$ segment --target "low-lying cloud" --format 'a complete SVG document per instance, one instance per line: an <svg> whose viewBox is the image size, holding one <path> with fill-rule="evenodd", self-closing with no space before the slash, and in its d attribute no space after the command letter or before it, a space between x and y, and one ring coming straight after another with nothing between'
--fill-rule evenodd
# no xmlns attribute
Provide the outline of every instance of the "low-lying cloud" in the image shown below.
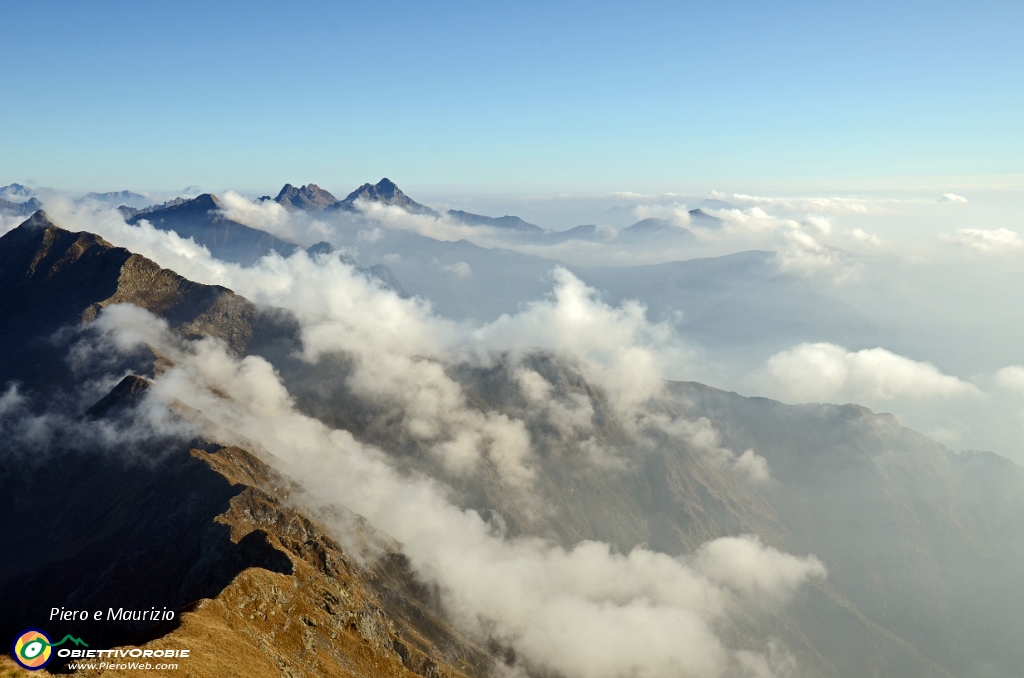
<svg viewBox="0 0 1024 678"><path fill-rule="evenodd" d="M1024 241L1017 232L1004 228L990 230L971 228L957 230L954 234L940 234L939 239L943 242L962 247L983 254L1005 254L1018 252L1024 248Z"/></svg>
<svg viewBox="0 0 1024 678"><path fill-rule="evenodd" d="M760 607L781 605L807 580L826 576L825 568L816 558L787 555L747 535L710 541L691 557L672 557L638 547L623 555L598 542L584 542L567 549L537 538L503 539L475 512L450 504L434 480L400 475L380 451L299 412L271 365L259 357L233 358L219 340L208 338L185 343L169 335L160 321L137 309L112 306L101 313L103 328L125 342L146 337L174 364L155 380L150 397L168 407L178 402L202 414L205 433L223 443L241 443L267 453L317 501L328 505L341 502L399 541L419 575L440 587L446 609L459 628L481 640L492 638L515 649L521 665L581 678L678 675L709 677L736 675L751 663L767 665L771 655L762 648L732 647L715 629L752 600ZM526 388L544 389L534 382Z"/></svg>
<svg viewBox="0 0 1024 678"><path fill-rule="evenodd" d="M827 343L808 343L777 353L769 358L763 368L749 380L762 389L787 402L830 402L839 398L857 402L886 402L897 398L930 399L981 395L979 389L972 384L942 373L932 364L913 360L880 348L849 351L843 347Z"/></svg>

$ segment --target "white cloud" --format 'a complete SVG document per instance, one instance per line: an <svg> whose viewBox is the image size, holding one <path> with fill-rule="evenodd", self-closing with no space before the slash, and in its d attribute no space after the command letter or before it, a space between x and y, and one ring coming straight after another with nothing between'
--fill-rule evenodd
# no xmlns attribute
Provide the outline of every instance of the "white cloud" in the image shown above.
<svg viewBox="0 0 1024 678"><path fill-rule="evenodd" d="M731 194L713 191L707 196L712 199L734 204L738 206L760 206L778 208L794 213L849 214L859 214L868 212L870 206L874 201L861 198L827 197L768 197L734 193Z"/></svg>
<svg viewBox="0 0 1024 678"><path fill-rule="evenodd" d="M634 200L648 200L657 198L659 196L655 194L646 194L628 191L619 191L611 193L611 195L618 198L622 198Z"/></svg>
<svg viewBox="0 0 1024 678"><path fill-rule="evenodd" d="M692 558L672 557L637 547L627 554L614 553L607 544L586 541L567 549L536 538L503 538L475 512L452 505L435 481L405 475L392 468L385 454L296 411L289 395L270 365L259 357L233 358L221 342L209 338L187 343L138 331L139 319L124 310L103 310L105 329L117 333L122 322L133 336L152 339L174 365L155 380L151 397L168 405L179 402L203 414L207 434L224 443L242 443L271 455L276 464L311 493L308 500L328 504L343 503L399 542L419 576L439 587L446 609L459 629L483 642L490 637L514 648L524 666L577 678L677 675L720 678L735 664L769 666L774 654L733 646L715 633L719 623L754 600L760 605L783 605L802 582L827 575L818 559L785 554L750 536L728 537L707 542ZM525 390L540 396L546 388L527 375Z"/></svg>
<svg viewBox="0 0 1024 678"><path fill-rule="evenodd" d="M972 384L942 373L933 364L915 361L880 348L867 349L851 352L841 346L825 343L803 344L771 356L763 368L749 380L775 396L791 402L826 401L842 398L871 402L890 401L896 398L924 399L979 395L980 391Z"/></svg>
<svg viewBox="0 0 1024 678"><path fill-rule="evenodd" d="M876 234L870 234L859 228L856 228L843 233L850 236L855 240L862 243L865 243L876 246L881 246L881 241Z"/></svg>
<svg viewBox="0 0 1024 678"><path fill-rule="evenodd" d="M768 460L749 449L738 457L730 450L722 446L720 434L706 417L702 417L695 420L680 418L672 419L662 414L644 413L639 419L638 424L679 439L696 451L707 455L721 466L736 473L742 478L755 484L768 482L771 478Z"/></svg>
<svg viewBox="0 0 1024 678"><path fill-rule="evenodd" d="M457 627L483 641L491 636L514 648L525 665L572 678L678 675L719 678L733 667L782 667L781 653L737 646L716 633L723 621L752 601L781 606L802 582L826 575L818 559L785 554L748 535L710 541L693 558L675 558L639 547L623 555L604 544L586 541L568 549L536 538L502 539L478 514L451 504L440 482L395 470L387 454L297 411L293 399L270 364L256 355L237 360L218 339L183 342L170 335L165 324L137 309L117 305L103 310L92 327L102 335L93 346L115 351L141 342L155 346L171 365L150 388L154 418L179 402L203 415L204 434L220 442L242 444L267 457L311 493L311 501L347 506L399 541L419 576L438 587ZM310 361L327 352L344 352L354 363L348 386L359 396L397 404L401 427L454 474L471 473L488 464L507 486L526 492L534 472L531 444L524 422L498 412L476 409L445 370L450 361L505 351L549 350L571 359L639 434L656 428L722 460L729 468L757 482L768 479L767 463L750 449L738 457L723 448L711 422L645 415L641 405L663 391L662 372L691 358L668 323L651 323L636 301L612 307L564 268L553 271L553 294L479 329L444 321L419 299L403 299L334 258L313 259L300 252L287 259L272 254L248 269L218 261L195 243L147 226L129 227L111 212L66 212L74 222L200 282L224 285L255 301L290 308L301 323L304 357ZM532 406L563 428L584 435L592 427L593 407L587 397L550 398L553 387L534 370L518 369L512 355L513 379ZM612 465L615 459L592 438L583 442L596 463ZM17 412L17 392L0 395L0 412Z"/></svg>
<svg viewBox="0 0 1024 678"><path fill-rule="evenodd" d="M672 225L683 228L689 228L691 225L691 219L686 205L674 203L670 205L637 205L632 211L635 218L639 221L650 218L657 218L666 220Z"/></svg>
<svg viewBox="0 0 1024 678"><path fill-rule="evenodd" d="M373 243L378 241L385 234L378 226L371 229L362 229L357 232L357 239L362 242Z"/></svg>
<svg viewBox="0 0 1024 678"><path fill-rule="evenodd" d="M837 285L858 279L863 267L846 253L824 245L813 235L798 226L794 226L782 233L785 244L777 253L776 260L779 270L784 273L791 273L807 278L822 277ZM819 225L816 229L821 234L828 234Z"/></svg>
<svg viewBox="0 0 1024 678"><path fill-rule="evenodd" d="M553 350L579 358L589 380L604 389L612 403L621 412L628 412L662 391L664 371L670 363L684 364L691 354L679 341L671 325L664 323L652 323L647 320L645 306L630 300L615 308L602 302L596 290L590 288L564 268L556 268L552 273L555 285L551 298L526 304L521 312L513 316L505 315L472 333L479 347L489 350L522 352L537 349Z"/></svg>
<svg viewBox="0 0 1024 678"><path fill-rule="evenodd" d="M939 199L940 202L967 203L969 202L965 197L949 192L951 193L944 193Z"/></svg>
<svg viewBox="0 0 1024 678"><path fill-rule="evenodd" d="M532 369L521 367L513 371L513 378L533 409L543 413L546 419L567 435L587 433L593 429L594 410L589 398L583 394L573 393L561 401L553 395L553 387L545 378Z"/></svg>
<svg viewBox="0 0 1024 678"><path fill-rule="evenodd" d="M697 569L710 579L735 589L748 593L785 597L810 577L825 577L827 573L825 566L816 558L796 559L771 547L765 547L757 536L748 536L720 538L701 547L697 553L695 563Z"/></svg>
<svg viewBox="0 0 1024 678"><path fill-rule="evenodd" d="M986 254L1000 254L1016 252L1024 248L1024 243L1017 232L1004 228L990 230L969 228L956 230L955 234L940 234L939 239L944 242L967 248L974 251Z"/></svg>
<svg viewBox="0 0 1024 678"><path fill-rule="evenodd" d="M999 370L996 375L996 382L998 386L1024 394L1024 366L1014 365L1005 367Z"/></svg>
<svg viewBox="0 0 1024 678"><path fill-rule="evenodd" d="M225 217L254 228L268 232L278 237L307 247L319 241L329 239L334 230L327 224L312 217L303 211L289 210L273 200L253 201L230 190L219 196L219 209Z"/></svg>
<svg viewBox="0 0 1024 678"><path fill-rule="evenodd" d="M803 224L812 228L821 235L826 236L832 233L832 221L827 217L816 215L809 215L804 219Z"/></svg>
<svg viewBox="0 0 1024 678"><path fill-rule="evenodd" d="M445 214L438 217L420 214L412 214L399 207L360 199L355 202L355 206L365 218L384 229L411 231L432 238L445 241L470 240L479 244L492 240L500 241L502 234L499 229L486 226L471 226L450 218Z"/></svg>

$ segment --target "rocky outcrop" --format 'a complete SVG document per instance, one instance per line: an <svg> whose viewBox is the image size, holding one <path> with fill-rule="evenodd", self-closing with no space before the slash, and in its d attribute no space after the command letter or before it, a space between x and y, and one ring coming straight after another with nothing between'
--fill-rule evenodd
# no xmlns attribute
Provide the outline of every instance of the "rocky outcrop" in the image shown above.
<svg viewBox="0 0 1024 678"><path fill-rule="evenodd" d="M0 351L7 358L0 363L0 384L14 380L35 388L66 386L70 377L65 359L69 336L55 338L55 333L90 322L104 307L127 302L164 318L173 330L190 337L215 336L225 341L235 351L243 353L278 342L292 342L297 327L286 313L260 309L227 288L194 283L144 257L114 246L95 234L69 232L53 224L45 212L40 211L0 239ZM154 356L140 356L134 367L145 373Z"/></svg>
<svg viewBox="0 0 1024 678"><path fill-rule="evenodd" d="M274 200L283 206L292 209L297 209L309 212L321 212L339 202L335 196L315 184L309 184L298 188L290 184L285 184Z"/></svg>

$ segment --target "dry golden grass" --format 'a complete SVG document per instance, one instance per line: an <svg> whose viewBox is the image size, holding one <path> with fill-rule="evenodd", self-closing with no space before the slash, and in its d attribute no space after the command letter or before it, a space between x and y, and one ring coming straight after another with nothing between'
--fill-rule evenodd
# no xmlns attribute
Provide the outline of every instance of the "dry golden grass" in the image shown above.
<svg viewBox="0 0 1024 678"><path fill-rule="evenodd" d="M288 505L283 496L287 483L252 455L238 448L224 448L213 454L194 450L192 454L233 483L247 487L231 500L231 509L214 519L231 528L231 540L237 543L255 530L262 530L269 546L287 557L292 569L290 575L253 566L241 571L215 598L203 600L181 615L179 628L140 647L144 649L190 649L189 658L151 658L119 659L117 663L136 661L177 664L176 670L102 669L78 670L73 674L82 678L169 675L185 678L242 678L279 676L318 678L414 678L425 675L441 678L458 678L475 673L477 650L461 637L455 642L466 647L455 668L419 630L387 612L370 582L377 575L356 565L320 524ZM438 619L434 629L444 634L454 634Z"/></svg>

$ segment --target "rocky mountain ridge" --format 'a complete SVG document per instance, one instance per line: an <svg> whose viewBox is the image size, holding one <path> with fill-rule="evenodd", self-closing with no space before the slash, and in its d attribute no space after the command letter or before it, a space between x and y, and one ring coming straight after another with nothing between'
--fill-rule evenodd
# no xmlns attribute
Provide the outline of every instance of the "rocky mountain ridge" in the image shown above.
<svg viewBox="0 0 1024 678"><path fill-rule="evenodd" d="M27 216L42 208L42 204L34 195L23 202L16 202L4 199L0 199L0 213L7 214L13 216Z"/></svg>
<svg viewBox="0 0 1024 678"><path fill-rule="evenodd" d="M31 442L7 440L0 449L0 548L6 555L0 567L0 595L6 603L0 633L12 636L23 626L45 623L52 600L65 606L138 607L139 601L178 612L173 623L50 623L51 632L72 631L98 646L176 644L193 648L204 659L187 668L192 676L252 675L335 676L480 676L492 662L490 655L450 628L439 616L431 592L417 583L396 546L367 527L361 533L370 552L387 554L368 559L345 551L317 517L299 508L301 490L246 450L170 437L97 447L79 441L67 448L58 441L41 456ZM0 381L6 390L12 380L41 406L91 376L65 360L66 346L48 340L59 327L86 328L101 308L129 302L161 316L180 337L217 336L239 354L255 351L290 355L294 336L286 313L257 307L225 288L194 283L89 233L72 233L59 228L41 212L0 239L0 342L14 361L3 361ZM82 426L130 426L134 409L144 401L150 382L134 373L85 411ZM97 373L137 368L152 375L166 368L166 357L146 353L118 356L118 363L97 366ZM79 671L81 675L113 675L119 672ZM33 537L40 528L50 535L44 541Z"/></svg>
<svg viewBox="0 0 1024 678"><path fill-rule="evenodd" d="M591 538L624 552L639 544L679 556L714 538L751 532L782 551L816 554L828 568L829 578L809 586L785 613L748 611L730 623L725 633L750 645L776 640L789 647L807 676L1015 676L1024 665L1017 639L1024 602L1016 584L1024 574L1024 475L1019 467L993 454L956 455L886 416L852 405L788 405L724 392L698 384L673 383L649 405L651 415L712 424L729 450L753 450L766 461L770 482L752 485L698 445L652 428L640 440L624 426L602 392L570 361L546 353L527 356L514 366L530 369L550 384L552 401L586 401L593 410L593 441L615 451L620 465L614 470L592 464L585 443L533 412L504 359L446 366L475 408L523 421L538 456L536 491L550 510L538 517L493 475L454 477L394 422L402 416L397 403L361 398L349 386L351 364L344 354L326 354L313 364L296 358L297 325L285 311L259 308L225 288L199 285L91 234L65 232L40 212L0 241L0 349L16 359L3 363L0 385L18 379L28 393L73 386L84 378L65 362L66 345L51 340L63 326L87 327L99 310L118 302L135 304L164 318L181 337L218 336L238 355L257 354L271 361L300 410L387 452L398 466L446 482L461 506L500 516L509 535L536 536L569 546ZM159 440L135 454L170 460L153 472L123 471L113 461L57 455L38 477L4 454L5 487L21 488L3 498L8 552L19 554L0 575L0 589L19 616L9 623L28 625L32 603L14 588L31 568L51 597L100 595L141 586L136 562L164 563L169 604L182 606L182 627L150 633L179 633L216 654L215 635L255 673L350 672L419 670L472 674L493 660L477 645L445 627L429 594L402 574L399 594L379 594L372 572L345 569L356 560L326 541L328 530L305 527L318 519L294 507L302 491L274 475L268 460L196 439L181 449ZM116 417L146 393L144 378L161 370L159 355L120 356L133 375L87 407L90 418ZM128 539L125 506L179 506L180 511L141 511L140 518L178 530L179 561L147 542ZM64 519L88 539L33 541L21 533L31 512L54 517L45 529L59 537ZM98 588L85 582L105 564L98 556L113 541L124 544L123 573ZM346 607L338 590L353 591L359 586L358 606ZM116 504L88 502L96 486Z"/></svg>

